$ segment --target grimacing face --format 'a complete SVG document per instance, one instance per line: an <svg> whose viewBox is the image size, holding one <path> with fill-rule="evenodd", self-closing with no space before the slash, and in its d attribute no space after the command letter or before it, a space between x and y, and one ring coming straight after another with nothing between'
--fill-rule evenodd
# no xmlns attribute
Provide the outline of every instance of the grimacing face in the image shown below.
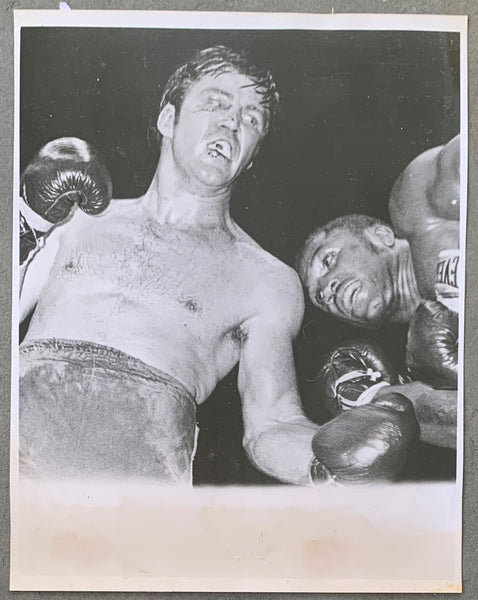
<svg viewBox="0 0 478 600"><path fill-rule="evenodd" d="M310 299L315 306L340 319L356 325L368 327L378 327L386 321L394 310L394 285L393 276L387 256L387 249L378 245L376 247L368 240L347 230L337 229L328 234L321 233L315 240L314 251L303 274L304 284Z"/></svg>
<svg viewBox="0 0 478 600"><path fill-rule="evenodd" d="M240 173L250 165L267 130L269 117L268 112L261 102L261 97L255 90L252 82L248 77L232 71L216 75L207 75L191 85L184 97L179 113L176 117L172 136L172 149L175 162L190 185L208 192L230 187Z"/></svg>

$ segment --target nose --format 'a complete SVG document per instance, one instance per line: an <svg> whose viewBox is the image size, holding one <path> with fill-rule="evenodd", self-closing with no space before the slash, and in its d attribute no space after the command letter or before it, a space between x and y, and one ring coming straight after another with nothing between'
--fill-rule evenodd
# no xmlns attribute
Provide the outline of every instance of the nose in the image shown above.
<svg viewBox="0 0 478 600"><path fill-rule="evenodd" d="M231 107L224 116L222 120L222 126L229 128L231 131L238 132L240 118L238 109Z"/></svg>
<svg viewBox="0 0 478 600"><path fill-rule="evenodd" d="M334 299L337 287L338 287L338 280L334 278L331 278L325 281L324 281L322 285L319 285L317 296L317 299L321 304L326 305L330 304Z"/></svg>

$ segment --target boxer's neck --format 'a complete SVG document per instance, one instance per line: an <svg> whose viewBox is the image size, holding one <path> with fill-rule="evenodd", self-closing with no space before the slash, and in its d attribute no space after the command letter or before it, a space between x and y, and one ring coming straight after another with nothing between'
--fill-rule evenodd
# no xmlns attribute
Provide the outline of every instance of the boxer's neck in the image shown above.
<svg viewBox="0 0 478 600"><path fill-rule="evenodd" d="M144 205L154 214L160 223L165 223L181 227L227 227L231 220L230 213L231 186L221 188L193 187L177 169L169 152L164 152L160 158L157 169L148 190L143 198Z"/></svg>
<svg viewBox="0 0 478 600"><path fill-rule="evenodd" d="M398 308L393 321L400 322L408 322L416 310L418 305L422 299L419 293L409 245L405 240L397 239L398 252L396 256L396 272L397 276L396 283L396 292L398 300Z"/></svg>

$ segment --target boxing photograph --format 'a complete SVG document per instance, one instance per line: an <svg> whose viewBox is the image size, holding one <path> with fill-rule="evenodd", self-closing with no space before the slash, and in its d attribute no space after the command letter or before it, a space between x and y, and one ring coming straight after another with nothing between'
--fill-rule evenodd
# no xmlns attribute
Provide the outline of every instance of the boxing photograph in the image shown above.
<svg viewBox="0 0 478 600"><path fill-rule="evenodd" d="M461 339L464 299L464 216L467 202L463 184L466 144L459 30L288 29L129 27L125 26L19 26L15 213L16 315L14 347L18 375L13 390L12 460L18 481L54 487L69 482L85 491L96 484L187 491L201 488L335 490L344 498L358 490L428 483L455 485L461 466L460 427Z"/></svg>

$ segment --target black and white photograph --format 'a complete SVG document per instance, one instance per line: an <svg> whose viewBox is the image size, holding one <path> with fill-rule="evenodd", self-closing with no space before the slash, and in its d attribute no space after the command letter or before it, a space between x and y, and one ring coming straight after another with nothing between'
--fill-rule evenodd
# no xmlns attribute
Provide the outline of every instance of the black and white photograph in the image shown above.
<svg viewBox="0 0 478 600"><path fill-rule="evenodd" d="M463 357L467 151L466 17L388 15L309 15L60 10L15 12L15 160L13 282L11 477L11 590L406 592L460 592L461 504L463 472Z"/></svg>

